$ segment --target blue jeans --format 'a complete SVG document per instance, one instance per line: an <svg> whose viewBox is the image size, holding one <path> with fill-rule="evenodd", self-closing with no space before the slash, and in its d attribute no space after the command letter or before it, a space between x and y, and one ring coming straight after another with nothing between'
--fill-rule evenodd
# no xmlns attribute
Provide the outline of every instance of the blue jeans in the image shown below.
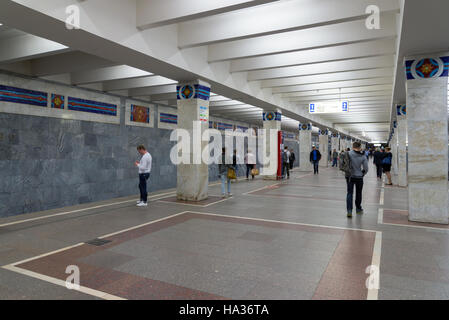
<svg viewBox="0 0 449 320"><path fill-rule="evenodd" d="M320 173L319 172L319 162L318 160L314 160L313 162L314 172L316 174Z"/></svg>
<svg viewBox="0 0 449 320"><path fill-rule="evenodd" d="M361 205L362 201L362 200L363 178L350 178L346 177L347 185L347 210L348 212L352 212L353 208L353 199L354 185L356 188L356 197L355 199L356 211L361 211L362 209Z"/></svg>
<svg viewBox="0 0 449 320"><path fill-rule="evenodd" d="M222 194L225 194L225 184L227 180L227 193L230 194L231 192L231 181L232 180L228 179L227 174L222 174L221 177L221 188Z"/></svg>
<svg viewBox="0 0 449 320"><path fill-rule="evenodd" d="M146 203L147 201L147 180L149 179L150 175L150 173L142 173L144 174L139 174L139 184L140 196L140 200Z"/></svg>
<svg viewBox="0 0 449 320"><path fill-rule="evenodd" d="M338 166L337 162L338 158L334 158L333 161L332 167L335 167L333 166L337 167Z"/></svg>

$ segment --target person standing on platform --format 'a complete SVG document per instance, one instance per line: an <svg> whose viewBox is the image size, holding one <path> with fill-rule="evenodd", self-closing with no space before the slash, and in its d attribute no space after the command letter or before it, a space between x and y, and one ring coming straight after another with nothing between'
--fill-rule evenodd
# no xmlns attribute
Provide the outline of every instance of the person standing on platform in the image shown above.
<svg viewBox="0 0 449 320"><path fill-rule="evenodd" d="M137 203L137 206L142 207L147 206L147 181L150 176L152 164L152 157L150 153L146 149L143 145L138 145L137 149L139 153L142 157L140 161L135 161L135 166L138 167L139 173L139 181L140 199Z"/></svg>
<svg viewBox="0 0 449 320"><path fill-rule="evenodd" d="M333 159L332 167L337 167L338 163L337 164L338 159L338 155L339 156L337 151L338 150L334 149L332 155L332 161Z"/></svg>
<svg viewBox="0 0 449 320"><path fill-rule="evenodd" d="M321 154L319 150L318 151L314 145L313 148L310 154L310 162L314 163L313 164L314 170L314 174L319 174L319 162L321 159Z"/></svg>
<svg viewBox="0 0 449 320"><path fill-rule="evenodd" d="M353 203L353 199L354 185L356 189L356 199L355 197L356 213L359 214L363 214L362 203L363 177L368 173L368 161L364 153L361 149L361 144L358 142L353 142L353 150L345 153L341 162L340 169L345 172L345 176L347 184L347 217L352 219Z"/></svg>
<svg viewBox="0 0 449 320"><path fill-rule="evenodd" d="M290 168L292 171L294 164L294 162L296 158L295 159L295 155L292 148L291 150L290 148L290 156L289 158Z"/></svg>
<svg viewBox="0 0 449 320"><path fill-rule="evenodd" d="M383 152L382 153L378 147L374 153L374 155L373 162L376 167L377 174L377 178L381 181L382 177L383 171L382 173L383 168L382 168Z"/></svg>
<svg viewBox="0 0 449 320"><path fill-rule="evenodd" d="M384 171L388 179L388 183L385 185L392 185L391 172L392 161L393 155L391 152L391 148L387 146L386 151L383 156L382 163L383 173Z"/></svg>
<svg viewBox="0 0 449 320"><path fill-rule="evenodd" d="M290 175L289 169L290 167L289 159L290 157L290 151L289 151L287 146L285 146L282 155L282 164L283 168L282 173L283 178L284 178L286 173L287 175L287 179L289 179Z"/></svg>
<svg viewBox="0 0 449 320"><path fill-rule="evenodd" d="M254 173L253 170L255 169L256 161L255 157L251 150L248 150L248 152L245 158L246 168L246 179L249 180L249 174L251 171L252 180L255 177L253 173Z"/></svg>
<svg viewBox="0 0 449 320"><path fill-rule="evenodd" d="M221 180L221 184L222 198L226 197L226 193L230 198L232 196L231 191L231 179L230 179L228 174L230 169L236 170L232 164L226 164L226 148L222 148L222 159L221 164L220 162L218 166L219 172L219 176ZM227 183L227 194L226 191L225 184Z"/></svg>

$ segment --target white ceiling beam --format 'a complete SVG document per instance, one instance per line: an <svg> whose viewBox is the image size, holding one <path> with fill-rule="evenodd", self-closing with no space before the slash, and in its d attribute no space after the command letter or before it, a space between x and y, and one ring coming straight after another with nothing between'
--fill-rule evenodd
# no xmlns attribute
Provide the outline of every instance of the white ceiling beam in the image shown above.
<svg viewBox="0 0 449 320"><path fill-rule="evenodd" d="M161 76L154 75L154 76L139 78L120 80L109 81L104 83L104 90L107 91L117 90L130 89L147 87L156 86L168 85L177 83L178 82Z"/></svg>
<svg viewBox="0 0 449 320"><path fill-rule="evenodd" d="M250 38L303 29L347 21L364 19L366 15L365 10L369 5L376 4L382 12L399 12L399 6L397 1L387 0L360 0L356 1L350 0L319 0L303 0L301 1L282 1L266 6L261 6L249 9L182 23L178 26L179 34L178 47L185 48L207 45L223 42Z"/></svg>
<svg viewBox="0 0 449 320"><path fill-rule="evenodd" d="M281 94L281 97L286 98L291 97L314 96L318 96L332 94L345 94L364 93L384 91L392 91L392 85L375 85L373 86L367 86L347 88L335 89L314 90L306 91L301 91L297 92L285 93Z"/></svg>
<svg viewBox="0 0 449 320"><path fill-rule="evenodd" d="M66 52L55 55L43 57L31 60L31 69L34 76L42 77L52 75L58 75L67 73L71 73L111 66L117 64L113 62L99 57L82 52L76 51L71 52Z"/></svg>
<svg viewBox="0 0 449 320"><path fill-rule="evenodd" d="M235 60L231 61L230 72L238 72L282 67L326 62L339 61L356 58L390 55L395 53L395 39L385 39L352 44L341 45L329 47L292 52L272 55Z"/></svg>
<svg viewBox="0 0 449 320"><path fill-rule="evenodd" d="M272 93L285 93L302 91L315 90L342 88L347 88L364 86L377 85L392 85L393 82L391 77L385 77L383 78L363 79L359 80L341 81L333 82L319 83L299 85L280 87L276 87L272 89Z"/></svg>
<svg viewBox="0 0 449 320"><path fill-rule="evenodd" d="M179 23L188 20L201 18L206 16L218 14L271 2L276 0L216 0L212 1L196 0L191 0L188 2L181 0L137 0L137 11L136 15L137 21L137 28L141 30L170 24Z"/></svg>
<svg viewBox="0 0 449 320"><path fill-rule="evenodd" d="M211 103L213 101L225 101L232 100L232 99L219 95L215 95L217 96L211 96L210 99Z"/></svg>
<svg viewBox="0 0 449 320"><path fill-rule="evenodd" d="M225 101L212 101L209 103L210 107L228 106L237 105L241 105L245 103L239 101L233 100L227 100Z"/></svg>
<svg viewBox="0 0 449 320"><path fill-rule="evenodd" d="M72 84L75 85L87 84L99 82L115 80L124 79L135 78L147 76L151 76L151 73L128 66L124 65L115 66L102 68L72 73L71 76Z"/></svg>
<svg viewBox="0 0 449 320"><path fill-rule="evenodd" d="M329 82L344 81L364 79L378 78L389 77L393 78L393 68L378 68L380 69L354 71L315 75L295 77L276 79L268 80L264 80L260 83L262 88L271 88L285 86L301 85L319 83Z"/></svg>
<svg viewBox="0 0 449 320"><path fill-rule="evenodd" d="M148 96L160 94L172 93L176 94L176 87L175 83L170 85L164 85L149 87L138 88L130 89L129 91L131 96Z"/></svg>
<svg viewBox="0 0 449 320"><path fill-rule="evenodd" d="M395 63L395 58L393 54L388 56L375 57L354 59L342 61L321 63L271 69L252 71L248 73L248 80L251 81L273 79L290 77L312 75L337 72L341 72L362 70L380 68L387 68L385 67L393 68Z"/></svg>
<svg viewBox="0 0 449 320"><path fill-rule="evenodd" d="M0 63L11 63L26 60L38 58L65 52L70 51L68 47L52 41L32 35L24 35L10 38L0 39Z"/></svg>
<svg viewBox="0 0 449 320"><path fill-rule="evenodd" d="M392 96L392 91L380 91L378 92L361 93L347 94L339 94L325 95L313 96L293 97L289 97L288 100L291 101L311 101L332 100L346 100L356 98L366 98L382 96L383 97L387 96L390 97Z"/></svg>
<svg viewBox="0 0 449 320"><path fill-rule="evenodd" d="M366 29L365 20L355 21L323 26L309 29L287 32L280 34L264 36L256 38L240 40L210 45L208 48L209 56L208 61L213 62L252 57L317 48L322 47L333 46L358 42L396 37L396 17L392 14L381 15L382 29Z"/></svg>

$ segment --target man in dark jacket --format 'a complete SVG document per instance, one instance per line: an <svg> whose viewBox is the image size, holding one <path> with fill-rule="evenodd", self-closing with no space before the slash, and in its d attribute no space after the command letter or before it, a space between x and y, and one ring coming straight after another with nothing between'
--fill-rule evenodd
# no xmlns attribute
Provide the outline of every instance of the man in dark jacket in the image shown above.
<svg viewBox="0 0 449 320"><path fill-rule="evenodd" d="M363 210L361 205L362 201L363 178L368 172L368 161L364 153L361 149L361 144L358 142L353 142L353 150L347 153L349 158L350 168L349 176L346 176L347 186L347 217L352 218L353 202L354 185L356 189L356 195L355 199L356 211L357 214L363 214Z"/></svg>
<svg viewBox="0 0 449 320"><path fill-rule="evenodd" d="M321 154L319 150L318 151L314 145L313 148L310 154L310 162L312 162L314 167L314 174L318 174L319 172L319 162L321 159Z"/></svg>
<svg viewBox="0 0 449 320"><path fill-rule="evenodd" d="M292 148L291 150L290 148L290 160L289 158L290 165L290 169L293 169L293 167L296 157L295 159L295 155Z"/></svg>
<svg viewBox="0 0 449 320"><path fill-rule="evenodd" d="M384 153L377 149L374 153L374 157L373 162L376 166L377 172L377 178L381 180L382 178L382 161L384 157Z"/></svg>

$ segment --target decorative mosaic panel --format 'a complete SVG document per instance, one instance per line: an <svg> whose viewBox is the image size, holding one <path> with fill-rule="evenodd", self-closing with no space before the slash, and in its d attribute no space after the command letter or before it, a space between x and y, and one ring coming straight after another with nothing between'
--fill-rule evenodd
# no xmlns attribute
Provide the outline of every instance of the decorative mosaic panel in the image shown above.
<svg viewBox="0 0 449 320"><path fill-rule="evenodd" d="M220 130L233 130L233 125L231 124L221 123L217 123L217 129Z"/></svg>
<svg viewBox="0 0 449 320"><path fill-rule="evenodd" d="M263 121L281 121L281 113L275 112L264 112L263 115Z"/></svg>
<svg viewBox="0 0 449 320"><path fill-rule="evenodd" d="M150 123L150 108L136 105L131 105L131 108L130 121L134 122L145 123Z"/></svg>
<svg viewBox="0 0 449 320"><path fill-rule="evenodd" d="M160 113L160 122L175 124L177 124L177 115L164 113Z"/></svg>
<svg viewBox="0 0 449 320"><path fill-rule="evenodd" d="M52 94L51 97L51 107L53 108L60 109L64 109L65 98L64 95Z"/></svg>
<svg viewBox="0 0 449 320"><path fill-rule="evenodd" d="M94 101L81 99L72 97L68 97L68 109L70 110L86 112L115 116L117 115L117 105Z"/></svg>
<svg viewBox="0 0 449 320"><path fill-rule="evenodd" d="M406 114L406 105L398 105L397 108L397 115L400 116L405 116Z"/></svg>
<svg viewBox="0 0 449 320"><path fill-rule="evenodd" d="M207 101L210 99L210 88L202 85L196 84L194 85L190 84L186 84L188 85L177 86L177 98L178 100L199 99Z"/></svg>
<svg viewBox="0 0 449 320"><path fill-rule="evenodd" d="M406 75L408 80L419 79L428 79L442 77L448 77L449 73L449 57L433 57L431 58L427 58L416 60L409 60L405 62Z"/></svg>
<svg viewBox="0 0 449 320"><path fill-rule="evenodd" d="M312 130L312 125L309 123L301 124L300 122L299 126L299 130L301 131Z"/></svg>
<svg viewBox="0 0 449 320"><path fill-rule="evenodd" d="M47 107L48 95L47 93L43 92L36 91L23 89L19 88L0 85L0 101L10 102L31 105L39 106L43 107Z"/></svg>

